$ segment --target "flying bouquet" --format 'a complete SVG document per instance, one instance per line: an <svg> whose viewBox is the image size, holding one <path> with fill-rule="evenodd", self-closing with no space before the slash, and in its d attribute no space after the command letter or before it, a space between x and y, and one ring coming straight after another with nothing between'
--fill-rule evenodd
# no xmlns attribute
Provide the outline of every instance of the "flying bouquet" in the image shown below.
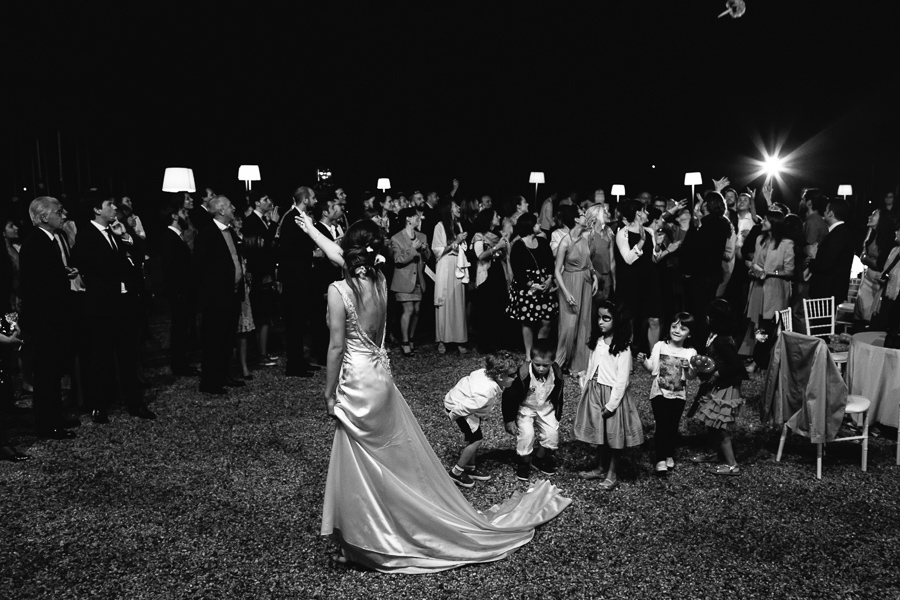
<svg viewBox="0 0 900 600"><path fill-rule="evenodd" d="M746 11L746 5L744 0L727 0L726 5L726 10L721 13L718 17L719 18L729 15L733 18L739 18L743 16Z"/></svg>

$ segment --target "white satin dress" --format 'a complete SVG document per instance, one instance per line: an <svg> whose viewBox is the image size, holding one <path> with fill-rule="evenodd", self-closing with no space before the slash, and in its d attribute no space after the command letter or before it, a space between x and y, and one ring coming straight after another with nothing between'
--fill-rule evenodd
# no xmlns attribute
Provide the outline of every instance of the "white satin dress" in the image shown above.
<svg viewBox="0 0 900 600"><path fill-rule="evenodd" d="M336 416L338 420L326 483L321 534L337 539L345 556L352 561L382 572L421 573L445 570L469 564L500 560L532 539L536 527L554 518L572 502L546 480L524 493L518 492L502 504L483 512L475 510L452 482L392 379L387 353L383 344L377 345L360 329L351 291L344 281L332 283L341 294L346 310L345 350L337 390Z"/></svg>

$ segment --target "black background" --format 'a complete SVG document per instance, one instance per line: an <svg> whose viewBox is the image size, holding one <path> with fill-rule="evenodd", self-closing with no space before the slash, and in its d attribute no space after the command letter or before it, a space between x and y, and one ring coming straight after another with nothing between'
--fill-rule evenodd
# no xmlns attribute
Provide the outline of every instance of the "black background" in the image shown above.
<svg viewBox="0 0 900 600"><path fill-rule="evenodd" d="M266 190L283 202L296 186L315 183L317 167L328 167L351 193L374 188L377 177L390 177L395 190L448 189L452 178L461 179L464 193L535 194L527 176L532 169L546 172L546 189L587 191L623 182L631 196L642 189L683 198L683 172L700 170L707 181L727 174L736 185L761 185L753 160L778 147L791 158L778 195L790 200L803 185L817 184L834 194L839 183L851 183L862 201L870 202L900 181L898 143L898 16L895 2L748 1L745 17L716 19L723 1L693 1L597 3L590 9L573 4L460 3L447 8L424 3L409 9L330 3L324 9L295 5L277 12L249 3L233 11L219 4L88 7L31 5L12 10L3 61L7 63L9 111L4 119L4 195L32 196L35 182L43 178L52 193L76 194L90 185L133 196L139 203L162 201L160 186L165 166L192 166L199 186L239 196L238 164L260 164Z"/></svg>

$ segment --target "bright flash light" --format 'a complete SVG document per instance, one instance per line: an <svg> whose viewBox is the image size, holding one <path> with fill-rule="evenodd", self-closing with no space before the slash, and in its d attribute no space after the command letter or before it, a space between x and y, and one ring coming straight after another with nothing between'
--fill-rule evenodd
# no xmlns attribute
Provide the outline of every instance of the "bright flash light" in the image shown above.
<svg viewBox="0 0 900 600"><path fill-rule="evenodd" d="M778 175L782 171L784 163L784 159L776 156L770 156L765 159L764 164L764 169L767 176L772 177Z"/></svg>

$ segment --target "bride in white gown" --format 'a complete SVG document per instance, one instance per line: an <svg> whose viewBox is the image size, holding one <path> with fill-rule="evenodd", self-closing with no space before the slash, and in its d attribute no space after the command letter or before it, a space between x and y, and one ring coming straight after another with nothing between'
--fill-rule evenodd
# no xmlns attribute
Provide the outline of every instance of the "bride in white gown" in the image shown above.
<svg viewBox="0 0 900 600"><path fill-rule="evenodd" d="M383 572L424 573L501 559L533 538L535 527L557 516L569 503L548 480L484 512L475 510L452 482L393 380L384 344L387 290L384 277L376 268L376 258L385 245L382 230L369 220L358 221L346 232L340 248L317 231L306 214L296 220L333 262L344 266L344 281L333 283L328 290L328 322L331 333L324 396L327 411L337 422L325 490L321 535L330 536L341 546L336 562L351 561Z"/></svg>

